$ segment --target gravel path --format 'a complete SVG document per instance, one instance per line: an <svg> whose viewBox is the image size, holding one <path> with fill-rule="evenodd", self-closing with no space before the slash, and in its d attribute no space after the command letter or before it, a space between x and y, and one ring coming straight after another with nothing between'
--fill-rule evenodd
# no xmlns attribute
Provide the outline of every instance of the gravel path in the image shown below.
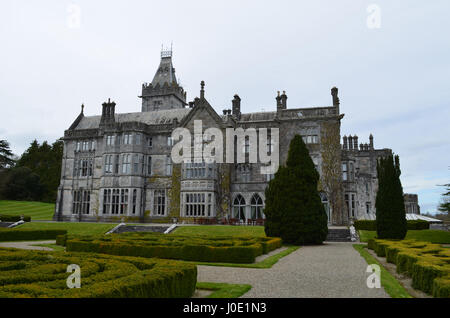
<svg viewBox="0 0 450 318"><path fill-rule="evenodd" d="M353 247L351 243L328 242L320 246L305 246L281 259L271 269L254 269L210 266L198 266L198 281L205 282L220 282L252 285L252 289L243 296L260 298L269 297L283 297L288 298L305 297L314 297L321 298L326 297L347 298L360 297L364 298L377 297L389 297L382 287L378 289L369 289L365 283L370 273L366 273L367 263Z"/></svg>
<svg viewBox="0 0 450 318"><path fill-rule="evenodd" d="M2 242L0 243L0 247L15 248L33 250L38 250L53 251L53 249L51 248L39 246L34 246L32 245L39 244L55 244L56 240L49 240L45 241L30 241L10 242Z"/></svg>

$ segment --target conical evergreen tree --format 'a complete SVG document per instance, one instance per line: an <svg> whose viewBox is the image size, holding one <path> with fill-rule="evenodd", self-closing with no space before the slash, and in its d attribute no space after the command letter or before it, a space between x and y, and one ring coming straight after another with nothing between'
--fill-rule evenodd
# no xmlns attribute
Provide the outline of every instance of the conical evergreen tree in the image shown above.
<svg viewBox="0 0 450 318"><path fill-rule="evenodd" d="M286 166L280 166L273 180L271 180L265 192L266 200L266 204L264 212L266 216L265 229L266 235L281 237L285 243L300 244L321 244L326 238L328 232L327 225L327 217L317 189L319 175L315 168L307 148L303 141L301 136L297 135L291 140Z"/></svg>
<svg viewBox="0 0 450 318"><path fill-rule="evenodd" d="M380 158L377 164L378 183L379 183L376 199L376 215L377 237L381 239L404 239L407 232L407 226L402 185L401 186L400 176L401 172L400 170L399 157L391 155L385 158Z"/></svg>

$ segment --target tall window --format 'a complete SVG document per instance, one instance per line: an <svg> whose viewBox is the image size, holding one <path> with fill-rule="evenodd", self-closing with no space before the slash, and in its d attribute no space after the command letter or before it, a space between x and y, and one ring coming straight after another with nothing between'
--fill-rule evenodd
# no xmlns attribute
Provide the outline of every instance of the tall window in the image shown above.
<svg viewBox="0 0 450 318"><path fill-rule="evenodd" d="M147 146L150 148L154 147L153 146L153 141L152 137L148 137L147 140Z"/></svg>
<svg viewBox="0 0 450 318"><path fill-rule="evenodd" d="M370 212L371 207L371 203L370 202L366 202L366 213L369 214Z"/></svg>
<svg viewBox="0 0 450 318"><path fill-rule="evenodd" d="M114 171L115 174L118 174L119 172L119 155L115 155Z"/></svg>
<svg viewBox="0 0 450 318"><path fill-rule="evenodd" d="M103 214L107 214L111 213L111 189L104 189L103 194L104 192L103 201Z"/></svg>
<svg viewBox="0 0 450 318"><path fill-rule="evenodd" d="M147 158L147 175L150 176L152 175L152 158L153 157L149 156Z"/></svg>
<svg viewBox="0 0 450 318"><path fill-rule="evenodd" d="M166 175L168 175L168 176L172 175L172 160L170 155L166 156Z"/></svg>
<svg viewBox="0 0 450 318"><path fill-rule="evenodd" d="M133 159L133 172L134 174L138 174L139 172L139 156L138 154L134 154Z"/></svg>
<svg viewBox="0 0 450 318"><path fill-rule="evenodd" d="M354 181L354 166L352 162L349 163L350 181Z"/></svg>
<svg viewBox="0 0 450 318"><path fill-rule="evenodd" d="M106 138L106 142L107 146L111 146L115 145L115 135L108 135Z"/></svg>
<svg viewBox="0 0 450 318"><path fill-rule="evenodd" d="M246 203L244 198L243 198L240 194L236 196L233 202L233 217L239 219L244 220L246 219L245 214L245 209Z"/></svg>
<svg viewBox="0 0 450 318"><path fill-rule="evenodd" d="M141 134L137 133L135 135L135 143L136 145L140 145L141 143Z"/></svg>
<svg viewBox="0 0 450 318"><path fill-rule="evenodd" d="M202 216L207 216L206 199L206 194L204 193L187 193L183 196L185 196L185 215L188 216L195 216L193 217ZM210 199L210 197L207 198Z"/></svg>
<svg viewBox="0 0 450 318"><path fill-rule="evenodd" d="M263 217L263 202L261 198L258 194L254 194L251 199L251 218L254 219L262 219Z"/></svg>
<svg viewBox="0 0 450 318"><path fill-rule="evenodd" d="M167 146L172 147L174 143L173 140L174 139L170 136L168 136L167 139Z"/></svg>
<svg viewBox="0 0 450 318"><path fill-rule="evenodd" d="M137 189L133 189L132 204L132 214L135 214L136 213L137 199Z"/></svg>
<svg viewBox="0 0 450 318"><path fill-rule="evenodd" d="M74 176L85 177L94 175L93 174L93 159L91 158L83 158L81 159L76 159L74 162Z"/></svg>
<svg viewBox="0 0 450 318"><path fill-rule="evenodd" d="M347 181L348 178L346 177L348 176L347 173L347 163L342 163L342 177L343 181Z"/></svg>
<svg viewBox="0 0 450 318"><path fill-rule="evenodd" d="M123 155L122 156L122 173L125 174L129 174L131 170L131 154L125 154Z"/></svg>
<svg viewBox="0 0 450 318"><path fill-rule="evenodd" d="M123 143L124 145L128 145L132 144L132 134L130 133L125 133L127 134L123 134Z"/></svg>
<svg viewBox="0 0 450 318"><path fill-rule="evenodd" d="M128 208L128 189L121 189L120 192L120 214L127 214Z"/></svg>
<svg viewBox="0 0 450 318"><path fill-rule="evenodd" d="M165 190L155 190L154 193L154 215L165 215L166 201L166 194Z"/></svg>
<svg viewBox="0 0 450 318"><path fill-rule="evenodd" d="M118 189L113 189L112 192L112 205L111 214L118 214L119 212L120 193L120 190Z"/></svg>
<svg viewBox="0 0 450 318"><path fill-rule="evenodd" d="M89 214L90 210L90 191L86 190L75 190L73 194L73 209L72 213L75 214Z"/></svg>
<svg viewBox="0 0 450 318"><path fill-rule="evenodd" d="M113 155L106 155L105 158L105 173L112 173L113 171Z"/></svg>

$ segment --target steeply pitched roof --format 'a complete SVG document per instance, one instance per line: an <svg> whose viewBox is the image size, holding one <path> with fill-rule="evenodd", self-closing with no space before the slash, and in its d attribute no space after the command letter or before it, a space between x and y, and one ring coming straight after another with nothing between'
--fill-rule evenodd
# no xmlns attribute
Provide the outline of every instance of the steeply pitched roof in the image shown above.
<svg viewBox="0 0 450 318"><path fill-rule="evenodd" d="M167 124L172 122L176 118L179 122L193 109L187 108L180 108L176 109L166 110L147 112L141 112L129 113L115 114L115 120L117 123L132 122L140 122L148 125L163 124ZM75 130L86 129L94 129L99 127L101 116L84 116L81 120L76 127Z"/></svg>
<svg viewBox="0 0 450 318"><path fill-rule="evenodd" d="M173 82L177 83L176 77L175 74L175 68L173 67L172 60L172 51L163 51L161 54L161 61L159 66L152 81L152 85L155 87L158 84L163 87L164 83L172 84Z"/></svg>

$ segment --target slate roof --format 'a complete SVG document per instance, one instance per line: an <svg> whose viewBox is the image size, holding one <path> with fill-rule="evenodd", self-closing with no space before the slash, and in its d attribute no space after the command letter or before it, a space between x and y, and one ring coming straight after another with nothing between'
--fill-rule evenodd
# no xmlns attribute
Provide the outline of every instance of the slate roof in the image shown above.
<svg viewBox="0 0 450 318"><path fill-rule="evenodd" d="M115 121L119 123L130 122L140 122L148 125L165 124L171 123L175 118L180 122L192 109L190 108L178 108L180 109L162 110L158 111L142 112L115 114ZM77 130L84 129L94 129L99 127L101 116L84 116L81 120L75 129Z"/></svg>

